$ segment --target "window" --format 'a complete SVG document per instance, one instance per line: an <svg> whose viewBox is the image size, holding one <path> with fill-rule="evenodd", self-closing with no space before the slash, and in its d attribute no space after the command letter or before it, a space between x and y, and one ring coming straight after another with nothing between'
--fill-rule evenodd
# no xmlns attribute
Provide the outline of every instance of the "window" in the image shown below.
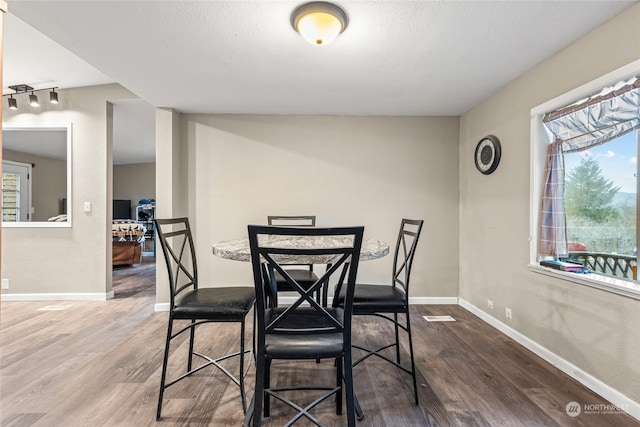
<svg viewBox="0 0 640 427"><path fill-rule="evenodd" d="M637 232L638 228L637 171L640 119L640 64L639 60L568 93L532 109L531 134L531 247L530 268L535 271L640 299L640 286L637 282ZM581 262L595 273L586 275L552 271L540 267L538 262L549 257L562 260L566 259Z"/></svg>
<svg viewBox="0 0 640 427"><path fill-rule="evenodd" d="M568 250L568 260L580 262L591 270L621 278L637 280L637 175L638 131L634 131L587 150L565 155L565 202Z"/></svg>

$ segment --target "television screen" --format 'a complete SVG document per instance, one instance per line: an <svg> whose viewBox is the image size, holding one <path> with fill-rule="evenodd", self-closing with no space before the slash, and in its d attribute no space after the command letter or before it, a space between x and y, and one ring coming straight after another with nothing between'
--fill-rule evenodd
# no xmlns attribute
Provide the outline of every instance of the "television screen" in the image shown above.
<svg viewBox="0 0 640 427"><path fill-rule="evenodd" d="M113 199L113 219L131 219L131 200L117 200Z"/></svg>

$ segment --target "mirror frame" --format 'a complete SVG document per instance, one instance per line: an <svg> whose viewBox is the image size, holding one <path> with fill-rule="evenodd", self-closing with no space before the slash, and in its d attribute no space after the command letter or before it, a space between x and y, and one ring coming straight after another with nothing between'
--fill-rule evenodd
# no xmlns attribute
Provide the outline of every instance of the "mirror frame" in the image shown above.
<svg viewBox="0 0 640 427"><path fill-rule="evenodd" d="M67 133L66 141L67 145L66 153L67 159L67 212L67 221L63 222L55 222L41 221L33 222L29 221L19 222L1 222L3 228L68 228L72 227L72 213L73 209L72 196L72 123L68 122L54 123L46 123L2 123L2 130L48 130L46 129L56 130L65 129Z"/></svg>

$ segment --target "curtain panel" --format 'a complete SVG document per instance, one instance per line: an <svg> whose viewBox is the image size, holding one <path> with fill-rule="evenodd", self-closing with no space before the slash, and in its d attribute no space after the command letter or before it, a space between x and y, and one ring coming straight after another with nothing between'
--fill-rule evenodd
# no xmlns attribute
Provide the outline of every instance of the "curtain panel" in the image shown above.
<svg viewBox="0 0 640 427"><path fill-rule="evenodd" d="M563 141L557 141L548 146L546 160L541 205L541 210L539 230L538 251L538 256L551 256L555 258L568 256L566 229L566 219L564 199L564 170Z"/></svg>
<svg viewBox="0 0 640 427"><path fill-rule="evenodd" d="M568 257L566 229L566 216L564 200L564 153L584 151L594 146L603 144L634 130L640 128L640 78L635 77L627 81L621 82L587 99L546 114L543 119L543 123L554 142L548 146L542 194L539 230L538 256Z"/></svg>

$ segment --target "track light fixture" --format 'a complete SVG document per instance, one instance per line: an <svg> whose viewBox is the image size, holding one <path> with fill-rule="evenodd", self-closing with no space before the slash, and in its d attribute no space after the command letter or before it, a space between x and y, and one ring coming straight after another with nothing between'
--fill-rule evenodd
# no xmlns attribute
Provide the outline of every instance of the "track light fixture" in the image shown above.
<svg viewBox="0 0 640 427"><path fill-rule="evenodd" d="M58 93L54 90L59 87L52 87L48 88L36 89L26 84L20 84L18 85L9 86L9 89L13 90L16 93L8 94L3 94L3 97L8 97L8 105L9 109L14 110L18 110L18 105L17 100L13 95L17 95L30 92L29 99L30 106L37 107L39 106L38 96L34 92L49 90L51 91L49 97L50 103L54 104L58 104Z"/></svg>

